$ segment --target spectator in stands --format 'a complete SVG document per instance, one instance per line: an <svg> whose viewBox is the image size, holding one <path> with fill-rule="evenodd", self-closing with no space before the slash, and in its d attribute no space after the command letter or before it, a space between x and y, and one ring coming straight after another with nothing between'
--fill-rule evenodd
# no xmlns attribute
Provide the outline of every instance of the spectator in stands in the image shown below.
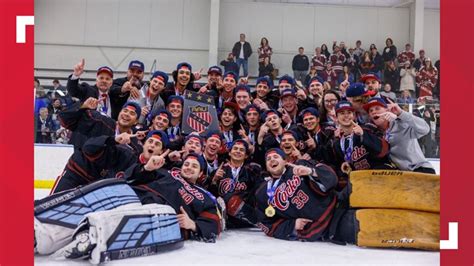
<svg viewBox="0 0 474 266"><path fill-rule="evenodd" d="M350 72L350 68L346 65L343 67L343 71L339 74L338 79L337 85L341 84L344 81L348 81L349 83L353 83L354 81L354 75Z"/></svg>
<svg viewBox="0 0 474 266"><path fill-rule="evenodd" d="M416 101L411 95L411 94L410 90L406 90L406 89L401 91L401 96L397 99L397 103L400 104L404 105L411 104L415 104L416 102Z"/></svg>
<svg viewBox="0 0 474 266"><path fill-rule="evenodd" d="M330 57L328 61L331 63L333 69L336 74L336 76L340 76L339 75L342 71L343 66L346 60L346 57L342 52L340 47L336 45L335 47L334 45L334 52Z"/></svg>
<svg viewBox="0 0 474 266"><path fill-rule="evenodd" d="M380 76L382 75L382 71L384 66L383 59L379 52L378 52L376 47L375 47L371 49L371 57L373 62L375 66L375 70L374 72L378 73L379 77Z"/></svg>
<svg viewBox="0 0 474 266"><path fill-rule="evenodd" d="M336 127L336 123L337 119L335 111L335 107L336 105L341 99L340 95L334 90L329 90L324 92L323 97L323 102L319 110L320 110L320 123L323 128L326 127Z"/></svg>
<svg viewBox="0 0 474 266"><path fill-rule="evenodd" d="M315 66L311 66L310 69L309 73L306 76L304 80L304 83L303 83L305 87L308 87L309 86L309 82L313 77L318 76L317 71Z"/></svg>
<svg viewBox="0 0 474 266"><path fill-rule="evenodd" d="M321 76L324 80L330 84L331 88L335 88L336 87L337 77L338 77L336 72L334 70L331 63L326 64L326 68L321 75Z"/></svg>
<svg viewBox="0 0 474 266"><path fill-rule="evenodd" d="M329 60L330 55L331 56L330 52L329 52L326 44L322 44L321 47L321 54L323 54L327 60L328 58Z"/></svg>
<svg viewBox="0 0 474 266"><path fill-rule="evenodd" d="M415 59L413 65L417 72L418 71L419 71L421 67L423 67L425 64L425 62L424 62L426 58L425 56L425 52L422 48L420 51L419 49L419 58Z"/></svg>
<svg viewBox="0 0 474 266"><path fill-rule="evenodd" d="M96 79L96 84L92 86L84 82L80 84L79 83L80 76L84 73L85 61L83 58L79 63L74 66L72 74L68 77L67 86L68 94L72 97L77 97L81 103L91 97L100 100L96 110L109 117L112 117L112 113L116 113L118 107L118 112L121 110L122 106L118 106L118 101L112 102L109 93L113 83L113 70L106 66L101 67L97 70Z"/></svg>
<svg viewBox="0 0 474 266"><path fill-rule="evenodd" d="M362 41L358 40L356 42L356 48L354 50L354 55L355 55L360 58L364 53L364 49L362 48L361 47L361 42Z"/></svg>
<svg viewBox="0 0 474 266"><path fill-rule="evenodd" d="M58 115L63 109L64 108L62 100L59 98L57 98L52 101L52 102L53 103L48 106L48 113L50 114L53 125L52 129L55 131L59 129L60 127L60 122L58 119Z"/></svg>
<svg viewBox="0 0 474 266"><path fill-rule="evenodd" d="M52 137L52 133L54 132L53 128L54 126L50 116L48 112L48 108L46 107L41 107L39 110L39 114L36 118L36 143L52 143L53 139Z"/></svg>
<svg viewBox="0 0 474 266"><path fill-rule="evenodd" d="M372 43L369 48L370 52L373 48L377 49L375 44Z"/></svg>
<svg viewBox="0 0 474 266"><path fill-rule="evenodd" d="M397 54L397 49L395 45L393 45L393 41L391 38L387 38L385 44L386 42L386 47L385 47L382 55L383 59L384 62L386 63L390 61L394 61L397 57L398 53Z"/></svg>
<svg viewBox="0 0 474 266"><path fill-rule="evenodd" d="M398 55L397 60L398 58L398 63L401 69L403 66L404 68L405 62L409 62L412 65L415 59L415 55L411 49L411 46L408 42L405 46L405 50Z"/></svg>
<svg viewBox="0 0 474 266"><path fill-rule="evenodd" d="M229 53L227 59L220 62L220 65L224 66L224 72L231 72L238 73L239 71L239 66L238 64L234 62L234 57L232 53Z"/></svg>
<svg viewBox="0 0 474 266"><path fill-rule="evenodd" d="M273 52L272 49L269 45L268 39L265 37L264 37L261 39L260 46L258 49L258 58L259 66L263 65L264 64L264 60L265 58L269 58L269 62L271 62L271 56Z"/></svg>
<svg viewBox="0 0 474 266"><path fill-rule="evenodd" d="M248 58L251 56L252 52L251 45L245 39L245 34L241 33L240 36L240 41L235 43L233 48L232 51L233 55L236 59L236 63L238 64L239 70L235 73L240 76L240 66L241 68L242 65L244 74L243 76L247 77L248 75Z"/></svg>
<svg viewBox="0 0 474 266"><path fill-rule="evenodd" d="M60 84L58 79L54 79L52 83L53 84L53 88L47 92L48 98L51 100L55 100L53 99L64 97L66 94L66 88L65 88Z"/></svg>
<svg viewBox="0 0 474 266"><path fill-rule="evenodd" d="M323 53L322 55L322 50L320 47L316 47L315 52L315 53L312 58L312 65L316 70L319 75L325 70L325 67L328 57L326 57Z"/></svg>
<svg viewBox="0 0 474 266"><path fill-rule="evenodd" d="M416 79L416 83L419 88L420 92L419 93L419 97L428 97L428 99L432 99L433 93L433 89L435 86L437 82L438 77L438 73L437 69L433 66L430 58L425 58L425 64L424 66L420 68L420 70L417 74Z"/></svg>
<svg viewBox="0 0 474 266"><path fill-rule="evenodd" d="M383 91L380 92L380 94L382 97L389 98L392 102L396 102L396 95L392 90L390 83L385 83L384 88L383 86Z"/></svg>
<svg viewBox="0 0 474 266"><path fill-rule="evenodd" d="M361 76L368 73L371 72L376 72L376 67L371 57L371 55L369 51L365 51L360 60L359 67Z"/></svg>
<svg viewBox="0 0 474 266"><path fill-rule="evenodd" d="M309 64L309 60L307 56L304 53L304 49L303 47L299 47L298 52L298 54L294 56L292 63L292 69L294 73L294 80L298 80L303 82L305 78L308 73Z"/></svg>
<svg viewBox="0 0 474 266"><path fill-rule="evenodd" d="M401 91L406 90L410 91L411 93L415 93L415 84L416 72L414 68L412 66L409 61L405 61L403 68L401 68L400 73L400 78L401 76L400 83L400 89Z"/></svg>
<svg viewBox="0 0 474 266"><path fill-rule="evenodd" d="M435 63L435 67L438 71L438 77L436 85L433 92L434 96L439 99L440 97L440 60L438 59Z"/></svg>
<svg viewBox="0 0 474 266"><path fill-rule="evenodd" d="M272 63L269 60L271 59L268 57L267 56L264 60L263 64L259 67L259 77L269 76L272 80L275 78L273 75L274 68Z"/></svg>
<svg viewBox="0 0 474 266"><path fill-rule="evenodd" d="M386 65L384 71L384 83L386 83L390 84L392 92L398 93L400 88L400 81L399 83L400 77L400 72L395 63L392 59L391 61L386 62Z"/></svg>
<svg viewBox="0 0 474 266"><path fill-rule="evenodd" d="M34 113L36 117L39 113L39 110L44 107L46 107L47 108L50 102L49 98L46 95L45 91L43 87L39 85L39 79L37 82L35 79L35 83L38 83L38 87L36 88L35 89L35 109L34 107L35 112Z"/></svg>

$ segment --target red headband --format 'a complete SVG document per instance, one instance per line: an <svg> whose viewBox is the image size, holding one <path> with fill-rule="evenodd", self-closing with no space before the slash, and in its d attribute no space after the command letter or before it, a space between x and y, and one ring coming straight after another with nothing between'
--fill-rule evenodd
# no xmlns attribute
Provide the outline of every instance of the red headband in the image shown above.
<svg viewBox="0 0 474 266"><path fill-rule="evenodd" d="M282 82L281 80L279 84L286 84L284 83L288 84L288 81L286 80L282 80Z"/></svg>
<svg viewBox="0 0 474 266"><path fill-rule="evenodd" d="M180 67L180 69L184 69L189 70L189 68L185 65L184 65Z"/></svg>
<svg viewBox="0 0 474 266"><path fill-rule="evenodd" d="M163 83L164 81L164 77L160 76L156 76L155 78L157 78L157 79L162 81Z"/></svg>
<svg viewBox="0 0 474 266"><path fill-rule="evenodd" d="M161 138L162 137L158 134L153 134L151 137L160 141L162 141Z"/></svg>
<svg viewBox="0 0 474 266"><path fill-rule="evenodd" d="M125 108L129 109L136 112L136 108L135 107L131 105L127 105Z"/></svg>

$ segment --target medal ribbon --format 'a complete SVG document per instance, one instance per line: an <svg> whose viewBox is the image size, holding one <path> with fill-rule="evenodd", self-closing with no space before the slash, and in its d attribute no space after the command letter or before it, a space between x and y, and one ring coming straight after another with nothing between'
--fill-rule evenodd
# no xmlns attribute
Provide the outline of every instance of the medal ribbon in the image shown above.
<svg viewBox="0 0 474 266"><path fill-rule="evenodd" d="M344 158L346 162L352 162L351 157L353 149L353 136L352 133L349 137L348 135L349 145L346 150L345 147L345 143L346 137L343 136L340 140L340 142L341 148L344 154Z"/></svg>
<svg viewBox="0 0 474 266"><path fill-rule="evenodd" d="M274 201L274 197L275 191L278 186L280 179L280 178L273 182L273 179L271 183L270 180L267 184L267 194L269 198L269 202L270 204Z"/></svg>

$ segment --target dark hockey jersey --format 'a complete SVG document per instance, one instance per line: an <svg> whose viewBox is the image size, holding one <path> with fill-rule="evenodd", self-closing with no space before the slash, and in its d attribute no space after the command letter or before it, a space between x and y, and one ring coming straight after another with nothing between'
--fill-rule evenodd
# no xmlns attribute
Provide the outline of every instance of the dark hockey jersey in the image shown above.
<svg viewBox="0 0 474 266"><path fill-rule="evenodd" d="M293 168L288 166L282 176L278 179L271 179L265 182L257 189L256 193L257 203L256 207L259 220L258 226L269 236L281 239L290 240L315 241L319 240L324 236L332 217L336 204L336 196L333 189L337 183L337 176L330 166L319 164L313 167L316 171L318 177L303 176L297 176L293 174ZM307 224L303 230L295 231L295 223L297 218L305 218L313 221ZM267 189L273 186L278 182L274 191L274 198L270 201ZM271 205L275 211L275 216L270 217L265 214L265 210ZM309 162L300 160L297 164L312 166Z"/></svg>
<svg viewBox="0 0 474 266"><path fill-rule="evenodd" d="M184 208L188 215L196 224L196 232L189 230L182 230L185 240L190 238L207 242L214 242L221 231L220 212L215 198L211 193L196 185L189 183L181 177L179 168L174 168L169 171L164 170L152 171L145 171L142 165L136 165L133 166L126 171L125 177L135 190L143 204L154 203L167 204L174 208L177 213L180 213L180 206Z"/></svg>

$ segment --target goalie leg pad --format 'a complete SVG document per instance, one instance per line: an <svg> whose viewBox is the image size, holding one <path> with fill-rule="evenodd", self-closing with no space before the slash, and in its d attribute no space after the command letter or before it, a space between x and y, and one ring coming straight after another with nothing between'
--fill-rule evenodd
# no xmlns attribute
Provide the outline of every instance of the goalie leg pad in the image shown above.
<svg viewBox="0 0 474 266"><path fill-rule="evenodd" d="M358 222L359 230L357 237L357 245L365 247L403 248L410 248L428 250L439 250L440 235L439 228L439 221L440 217L438 213L433 213L408 210L382 209L363 209L356 211L356 218Z"/></svg>
<svg viewBox="0 0 474 266"><path fill-rule="evenodd" d="M39 254L49 254L54 252L71 241L74 231L86 214L94 211L113 209L128 204L141 204L135 192L123 181L112 179L106 179L81 188L54 194L43 199L35 202L35 221L34 219L36 246Z"/></svg>
<svg viewBox="0 0 474 266"><path fill-rule="evenodd" d="M350 184L351 192L349 201L352 208L386 208L416 210L434 212L440 212L440 180L438 175L392 170L365 170L363 171L353 171L350 175Z"/></svg>
<svg viewBox="0 0 474 266"><path fill-rule="evenodd" d="M152 255L161 251L178 248L183 246L182 238L176 214L173 208L167 205L153 204L131 207L125 206L117 209L92 213L88 214L86 218L89 225L89 236L91 243L96 246L92 251L90 259L91 263L96 264L111 260L126 259L124 258Z"/></svg>

